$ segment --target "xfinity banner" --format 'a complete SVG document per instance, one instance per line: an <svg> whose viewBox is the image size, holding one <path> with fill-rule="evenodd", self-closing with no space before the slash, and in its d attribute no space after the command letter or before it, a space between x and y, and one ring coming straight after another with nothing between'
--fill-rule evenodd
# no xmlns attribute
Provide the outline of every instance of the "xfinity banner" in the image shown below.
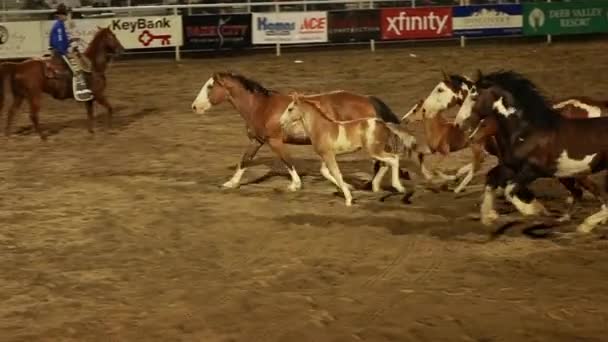
<svg viewBox="0 0 608 342"><path fill-rule="evenodd" d="M285 44L328 42L327 12L286 12L264 13L252 13L252 40L253 44L274 44L278 43Z"/></svg>
<svg viewBox="0 0 608 342"><path fill-rule="evenodd" d="M454 35L462 36L488 36L511 35L521 34L523 25L522 14L522 6L518 4L504 5L487 5L471 6L453 7L453 27Z"/></svg>
<svg viewBox="0 0 608 342"><path fill-rule="evenodd" d="M184 48L189 49L210 49L215 50L244 48L251 45L251 14L235 14L233 15L209 15L183 16L183 24Z"/></svg>
<svg viewBox="0 0 608 342"><path fill-rule="evenodd" d="M382 39L387 40L424 38L439 38L452 36L452 11L451 7L430 7L428 8L387 8L381 10L381 29Z"/></svg>

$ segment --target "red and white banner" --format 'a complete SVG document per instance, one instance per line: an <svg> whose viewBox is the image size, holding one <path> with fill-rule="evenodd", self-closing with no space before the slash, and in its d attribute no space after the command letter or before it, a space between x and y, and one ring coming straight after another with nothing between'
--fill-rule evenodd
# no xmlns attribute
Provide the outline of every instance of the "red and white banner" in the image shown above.
<svg viewBox="0 0 608 342"><path fill-rule="evenodd" d="M389 8L381 10L381 29L382 39L387 40L424 38L431 38L452 37L452 11L451 7L429 7L427 8Z"/></svg>

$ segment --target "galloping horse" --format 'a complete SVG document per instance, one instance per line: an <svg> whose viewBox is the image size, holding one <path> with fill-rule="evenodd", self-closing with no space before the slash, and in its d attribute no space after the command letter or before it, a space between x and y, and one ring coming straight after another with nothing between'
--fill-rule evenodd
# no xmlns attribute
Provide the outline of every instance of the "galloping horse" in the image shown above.
<svg viewBox="0 0 608 342"><path fill-rule="evenodd" d="M304 145L310 145L311 141L301 123L296 123L286 128L282 128L279 122L280 117L292 100L290 96L276 91L267 89L259 83L242 75L226 72L216 72L205 83L192 104L192 110L196 113L203 114L213 106L228 100L246 122L249 141L249 146L243 154L232 178L222 185L227 188L235 188L239 186L243 174L262 145L267 144L286 166L291 177L291 183L287 190L294 191L301 189L301 181L285 145L285 144ZM329 118L337 120L348 120L377 117L384 121L399 124L400 120L383 101L373 96L362 95L344 91L335 91L326 93L303 96L305 98L319 101L322 110ZM374 162L374 178L381 176L379 162Z"/></svg>
<svg viewBox="0 0 608 342"><path fill-rule="evenodd" d="M46 137L39 126L39 113L41 106L42 93L50 94L54 99L63 100L73 98L72 77L70 70L61 59L55 56L48 58L40 58L30 59L17 63L8 62L0 64L0 111L4 102L4 82L8 80L13 98L13 102L9 109L5 129L5 135L10 135L12 122L24 99L28 100L30 108L30 118L35 130L43 141ZM113 110L105 95L106 81L105 72L112 55L121 53L124 49L122 45L112 31L108 28L99 28L94 37L84 52L84 56L91 61L91 69L86 77L94 96L93 100L85 102L88 119L88 131L94 133L94 102L98 103L107 109L106 125L110 127Z"/></svg>
<svg viewBox="0 0 608 342"><path fill-rule="evenodd" d="M498 217L493 207L493 190L500 183L506 184L505 197L524 215L536 215L546 212L527 187L531 183L538 178L549 177L575 180L601 202L601 210L586 218L576 229L580 232L589 232L598 224L608 220L608 208L599 187L585 176L608 169L608 142L605 138L605 133L608 129L608 117L602 117L586 119L566 119L549 103L532 82L520 74L510 71L502 71L483 76L476 82L477 91L470 115L462 125L475 127L487 119L495 120L499 136L508 152L500 164L488 173L482 209L482 222L489 223Z"/></svg>
<svg viewBox="0 0 608 342"><path fill-rule="evenodd" d="M392 173L392 187L399 192L405 193L405 189L399 178L399 156L401 151L405 151L411 156L412 151L416 147L416 138L398 124L385 122L376 118L364 118L346 121L336 121L323 112L320 102L314 100L303 98L295 92L292 96L293 100L284 111L280 118L280 125L287 129L298 121L304 128L316 152L322 160L321 173L324 177L333 183L343 192L346 206L352 206L352 196L348 188L343 181L342 174L336 161L336 155L355 152L364 149L370 157L383 163L379 173L384 174L390 166ZM372 191L377 193L380 189L381 175L372 181Z"/></svg>
<svg viewBox="0 0 608 342"><path fill-rule="evenodd" d="M427 142L433 153L439 153L445 158L449 153L470 147L473 154L473 161L458 170L455 176L446 175L441 172L436 173L445 180L453 180L461 176L466 175L453 192L459 193L471 181L475 172L480 166L483 160L482 148L492 155L499 152L493 137L495 135L494 126L485 125L479 126L480 130L475 141L471 142L459 126L459 121L465 113L469 113L472 103L470 94L475 91L474 81L467 76L456 74L448 74L442 71L443 78L433 89L427 97L419 101L408 113L403 116L404 121L411 116L417 119L421 117L424 122L425 134ZM608 101L601 101L586 97L567 97L554 102L554 108L558 109L563 116L573 118L584 118L595 117L608 114ZM452 108L458 105L462 106L455 121L451 123L441 116L441 112ZM425 178L430 179L433 175L423 167Z"/></svg>

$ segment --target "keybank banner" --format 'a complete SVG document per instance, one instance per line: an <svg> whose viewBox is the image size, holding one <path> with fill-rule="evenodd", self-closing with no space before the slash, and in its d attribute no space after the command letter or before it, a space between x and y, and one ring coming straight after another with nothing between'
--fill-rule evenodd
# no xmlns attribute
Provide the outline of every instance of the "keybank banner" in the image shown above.
<svg viewBox="0 0 608 342"><path fill-rule="evenodd" d="M544 3L523 3L523 31L525 35L559 35L608 32L608 1L604 0L585 0L587 1Z"/></svg>
<svg viewBox="0 0 608 342"><path fill-rule="evenodd" d="M454 7L452 16L453 18L453 34L457 36L488 36L517 35L522 33L522 6L518 4L506 4L504 5L487 5L465 6Z"/></svg>
<svg viewBox="0 0 608 342"><path fill-rule="evenodd" d="M89 43L93 38L100 27L109 27L119 40L125 49L136 49L180 46L183 44L182 27L182 16L160 16L158 17L131 17L109 18L85 19L74 19L68 25L68 30L71 36L81 38L84 42ZM48 46L50 31L54 23L53 21L44 21L42 25L43 42Z"/></svg>
<svg viewBox="0 0 608 342"><path fill-rule="evenodd" d="M252 44L274 44L278 43L285 44L328 42L328 37L327 12L321 11L314 12L288 12L266 13L252 13Z"/></svg>

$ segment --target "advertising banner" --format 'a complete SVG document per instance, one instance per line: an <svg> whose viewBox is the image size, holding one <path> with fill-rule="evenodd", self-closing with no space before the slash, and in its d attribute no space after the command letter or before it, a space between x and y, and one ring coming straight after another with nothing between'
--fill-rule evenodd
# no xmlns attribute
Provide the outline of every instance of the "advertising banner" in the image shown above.
<svg viewBox="0 0 608 342"><path fill-rule="evenodd" d="M600 0L588 0L584 1L570 2L534 3L523 3L523 31L525 35L557 35L608 32L608 1Z"/></svg>
<svg viewBox="0 0 608 342"><path fill-rule="evenodd" d="M330 42L342 43L347 42L359 42L363 41L376 40L380 40L380 11L375 9L368 10L356 10L334 11L328 12L328 38Z"/></svg>
<svg viewBox="0 0 608 342"><path fill-rule="evenodd" d="M8 22L0 23L0 58L21 58L38 56L42 55L44 48L41 39L41 27L40 22L36 21L37 22Z"/></svg>
<svg viewBox="0 0 608 342"><path fill-rule="evenodd" d="M382 39L387 40L427 38L442 38L452 36L452 11L451 7L430 7L428 8L387 8L381 10L381 31Z"/></svg>
<svg viewBox="0 0 608 342"><path fill-rule="evenodd" d="M134 49L168 47L181 46L183 42L182 39L182 20L181 16L162 16L158 17L132 17L110 18L88 19L74 19L67 25L70 36L79 37L86 43L91 41L99 27L109 27L117 37L125 49ZM45 46L48 48L49 37L53 22L47 21L43 23L43 38Z"/></svg>
<svg viewBox="0 0 608 342"><path fill-rule="evenodd" d="M183 36L185 49L211 49L215 50L244 48L251 45L251 14L236 14L232 15L207 15L183 16Z"/></svg>
<svg viewBox="0 0 608 342"><path fill-rule="evenodd" d="M313 12L285 12L263 13L252 13L252 40L253 44L273 44L277 43L286 44L304 43L327 42L328 38L327 12L317 11Z"/></svg>
<svg viewBox="0 0 608 342"><path fill-rule="evenodd" d="M517 35L522 33L522 6L518 4L506 4L504 5L489 5L467 6L454 7L452 15L453 17L453 34L457 36L471 36L475 37L486 36Z"/></svg>

